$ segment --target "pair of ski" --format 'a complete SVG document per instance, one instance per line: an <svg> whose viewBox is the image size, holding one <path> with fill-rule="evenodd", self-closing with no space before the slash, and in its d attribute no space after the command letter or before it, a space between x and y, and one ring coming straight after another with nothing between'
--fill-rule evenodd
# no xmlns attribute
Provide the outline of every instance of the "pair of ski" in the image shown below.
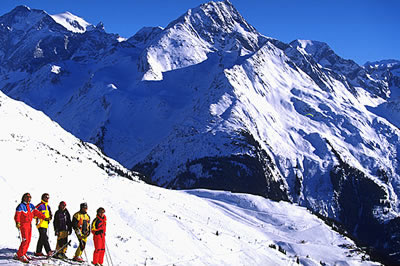
<svg viewBox="0 0 400 266"><path fill-rule="evenodd" d="M83 263L83 260L82 262L73 260L72 259L64 258L60 258L55 256L57 255L59 251L63 250L65 247L70 246L71 240L69 240L69 241L57 250L56 250L52 256L50 256L50 259L56 259L64 261L70 264L76 264L78 265Z"/></svg>
<svg viewBox="0 0 400 266"><path fill-rule="evenodd" d="M68 242L54 252L51 256L45 257L32 257L31 261L46 260L58 259L66 262L66 263L79 265L83 263L84 262L75 261L71 259L65 258L66 259L62 258L55 257L58 253L60 251L66 247L66 246L70 246L71 240L68 241ZM27 264L29 264L29 262L24 262ZM19 259L18 261L20 261Z"/></svg>
<svg viewBox="0 0 400 266"><path fill-rule="evenodd" d="M40 260L41 264L40 265L58 265L60 264L56 262L58 261L62 261L70 265L81 265L85 263L86 262L73 261L75 260L70 259L66 258L68 259L54 257L50 258L42 257L33 257L31 261L29 261L33 263L31 264L34 264L34 262L39 262ZM27 263L28 265L31 263Z"/></svg>

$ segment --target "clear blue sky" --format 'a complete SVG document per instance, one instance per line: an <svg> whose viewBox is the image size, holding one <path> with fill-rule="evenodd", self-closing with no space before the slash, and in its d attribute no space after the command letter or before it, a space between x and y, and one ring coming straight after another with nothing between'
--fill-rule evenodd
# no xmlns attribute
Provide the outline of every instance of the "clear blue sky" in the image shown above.
<svg viewBox="0 0 400 266"><path fill-rule="evenodd" d="M361 64L370 61L385 59L395 59L400 60L400 0L259 0L230 0L239 11L245 19L264 35L278 39L284 42L289 42L295 39L307 39L327 42L336 53L347 59L352 59ZM96 24L102 20L107 32L119 34L124 37L129 37L136 33L143 26L165 26L188 10L209 1L193 0L38 0L0 0L0 15L7 13L16 6L22 4L33 8L46 10L50 15L68 11L83 18L90 23Z"/></svg>

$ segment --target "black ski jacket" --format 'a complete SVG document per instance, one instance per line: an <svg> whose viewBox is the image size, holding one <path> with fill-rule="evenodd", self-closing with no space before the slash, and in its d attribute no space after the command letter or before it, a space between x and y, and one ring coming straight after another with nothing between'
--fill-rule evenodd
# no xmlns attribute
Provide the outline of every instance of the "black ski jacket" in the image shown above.
<svg viewBox="0 0 400 266"><path fill-rule="evenodd" d="M68 231L69 234L73 233L72 232L72 224L70 215L67 209L63 210L57 210L54 217L54 229L56 233L62 231Z"/></svg>

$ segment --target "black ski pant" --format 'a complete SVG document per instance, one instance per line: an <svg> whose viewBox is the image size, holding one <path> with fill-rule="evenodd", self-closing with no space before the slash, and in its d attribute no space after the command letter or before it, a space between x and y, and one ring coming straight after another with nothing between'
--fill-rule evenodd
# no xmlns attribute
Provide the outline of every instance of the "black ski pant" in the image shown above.
<svg viewBox="0 0 400 266"><path fill-rule="evenodd" d="M50 250L50 246L48 240L47 232L47 228L39 228L39 237L36 250L37 253L41 253L44 246L47 255L51 249Z"/></svg>

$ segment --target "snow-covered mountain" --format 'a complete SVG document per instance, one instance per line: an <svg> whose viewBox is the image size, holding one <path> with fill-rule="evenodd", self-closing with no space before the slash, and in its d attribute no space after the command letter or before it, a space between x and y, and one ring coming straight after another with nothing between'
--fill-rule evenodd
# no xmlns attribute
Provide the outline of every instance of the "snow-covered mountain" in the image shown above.
<svg viewBox="0 0 400 266"><path fill-rule="evenodd" d="M261 36L252 26L247 23L229 1L223 2L211 2L190 10L176 20L170 23L165 29L158 33L150 43L145 43L146 46L141 55L139 65L140 69L145 72L143 80L163 80L163 72L190 66L203 62L208 58L208 54L215 52L228 52L240 50L242 56L256 50L265 42L266 38Z"/></svg>
<svg viewBox="0 0 400 266"><path fill-rule="evenodd" d="M350 240L336 232L304 208L285 202L276 202L257 196L203 190L175 191L163 189L140 182L136 174L127 170L113 160L104 156L95 146L81 141L65 131L41 112L34 110L23 103L11 99L0 92L0 181L1 189L0 198L4 207L0 209L0 215L6 218L1 221L0 259L4 265L19 265L12 257L19 245L18 232L14 229L13 214L22 194L29 191L33 197L33 203L40 200L40 195L45 192L50 194L50 205L54 210L60 201L67 201L67 207L72 214L78 209L81 202L88 202L89 214L93 219L97 207L104 206L108 220L107 243L114 265L250 265L299 265L318 265L322 262L331 265L338 263L342 265L379 265L368 260L368 256ZM33 266L48 263L52 265L62 265L67 263L57 260L32 261ZM71 235L72 245L66 255L72 257L78 242L76 237ZM29 252L34 250L38 235L35 227ZM93 249L93 243L90 237L86 254L91 260ZM50 227L50 243L54 249L56 240Z"/></svg>
<svg viewBox="0 0 400 266"><path fill-rule="evenodd" d="M124 42L120 42L119 36L106 33L101 25L78 33L67 29L43 11L19 7L0 18L0 89L9 96L23 101L46 114L75 136L95 144L103 151L123 165L147 175L145 181L171 188L209 188L251 193L277 200L281 199L297 203L325 216L341 222L352 235L381 252L386 260L400 261L398 235L393 235L398 225L400 185L399 152L399 69L397 60L359 66L354 61L341 58L327 44L315 41L297 40L287 44L262 35L244 19L229 1L207 3L190 10L164 28L158 27L146 27Z"/></svg>
<svg viewBox="0 0 400 266"><path fill-rule="evenodd" d="M381 80L385 82L389 86L393 88L400 88L400 61L396 60L383 60L378 62L370 62L366 63L364 67L371 77L377 80ZM400 128L400 118L399 114L400 108L400 89L394 89L390 91L390 97L379 105L375 107L369 107L369 111L370 111L384 118L394 125L398 128Z"/></svg>
<svg viewBox="0 0 400 266"><path fill-rule="evenodd" d="M91 24L87 22L83 19L74 15L69 12L64 12L66 13L55 14L57 15L51 15L51 16L56 22L64 27L70 31L78 33L84 33L87 29L87 28L92 26Z"/></svg>
<svg viewBox="0 0 400 266"><path fill-rule="evenodd" d="M90 30L87 30L87 25L83 20L71 14L50 16L44 11L32 9L25 6L19 6L10 12L0 17L0 56L2 72L6 72L27 73L31 74L41 68L53 63L68 60L80 61L83 57L88 58L97 57L101 50L108 48L115 42L118 42L119 36L105 33L102 23L95 27L90 25ZM76 33L76 31L83 32L84 28L86 34Z"/></svg>

